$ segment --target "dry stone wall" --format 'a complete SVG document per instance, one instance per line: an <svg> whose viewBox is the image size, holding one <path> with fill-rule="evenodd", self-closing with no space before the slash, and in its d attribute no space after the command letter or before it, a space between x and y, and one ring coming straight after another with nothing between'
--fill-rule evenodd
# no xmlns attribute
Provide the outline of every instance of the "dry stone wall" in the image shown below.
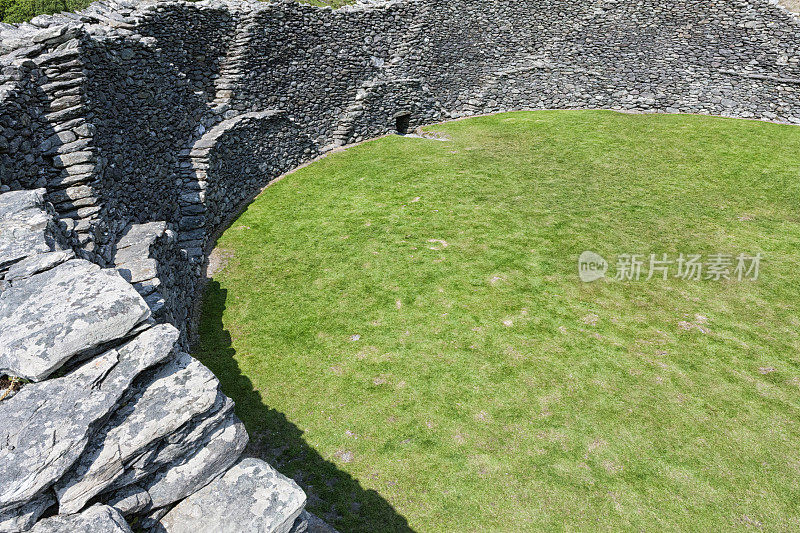
<svg viewBox="0 0 800 533"><path fill-rule="evenodd" d="M40 17L19 26L0 24L0 374L14 383L0 394L0 531L102 529L129 532L127 521L146 529L174 531L214 529L239 501L254 501L253 512L236 516L241 528L301 532L317 521L305 511L303 490L259 460L238 461L248 437L214 375L187 354L194 305L212 239L250 198L276 177L339 146L451 118L516 109L607 108L632 111L702 113L800 124L800 19L768 0L497 0L413 0L365 1L335 11L288 2L262 3L246 0L163 1L103 0L83 12Z"/></svg>

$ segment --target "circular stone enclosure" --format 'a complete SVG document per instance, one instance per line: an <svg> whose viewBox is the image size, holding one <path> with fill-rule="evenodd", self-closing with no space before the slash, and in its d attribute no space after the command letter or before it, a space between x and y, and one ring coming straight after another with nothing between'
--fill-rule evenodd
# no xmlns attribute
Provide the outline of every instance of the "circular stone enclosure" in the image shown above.
<svg viewBox="0 0 800 533"><path fill-rule="evenodd" d="M723 523L735 526L743 514L770 523L791 523L795 512L784 482L791 477L799 429L791 420L799 376L793 356L800 344L795 333L798 295L797 265L800 128L750 121L686 115L634 115L608 111L542 111L498 114L426 127L420 136L387 136L332 154L273 183L234 221L217 242L215 272L206 289L195 356L215 372L252 436L251 452L298 480L310 497L309 509L342 530L505 530L511 522L525 529L568 527L644 528L655 522L671 529ZM703 271L700 281L678 274L680 255L700 254L707 270L718 253L730 258L726 280ZM586 284L579 278L578 257L589 249L610 262L606 278ZM759 278L735 274L737 255L763 256ZM643 261L639 279L618 279L626 253ZM651 253L670 271L649 273ZM745 496L753 483L770 496Z"/></svg>

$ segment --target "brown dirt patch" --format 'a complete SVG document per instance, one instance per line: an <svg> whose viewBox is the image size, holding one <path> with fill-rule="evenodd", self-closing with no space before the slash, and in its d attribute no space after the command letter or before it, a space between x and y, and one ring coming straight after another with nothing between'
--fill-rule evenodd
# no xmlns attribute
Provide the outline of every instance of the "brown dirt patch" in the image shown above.
<svg viewBox="0 0 800 533"><path fill-rule="evenodd" d="M215 248L208 257L208 263L206 272L206 276L210 278L224 269L230 260L234 256L234 252L230 250Z"/></svg>
<svg viewBox="0 0 800 533"><path fill-rule="evenodd" d="M0 401L1 401L12 396L21 389L22 385L21 381L17 379L6 377L8 376L2 376L0 379Z"/></svg>
<svg viewBox="0 0 800 533"><path fill-rule="evenodd" d="M800 13L800 0L779 0L779 3L791 11L793 11L796 13Z"/></svg>

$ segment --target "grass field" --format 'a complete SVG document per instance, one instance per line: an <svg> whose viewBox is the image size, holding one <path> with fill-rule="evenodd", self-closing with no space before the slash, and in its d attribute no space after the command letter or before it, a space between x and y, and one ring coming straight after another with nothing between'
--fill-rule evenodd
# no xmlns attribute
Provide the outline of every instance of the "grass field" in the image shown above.
<svg viewBox="0 0 800 533"><path fill-rule="evenodd" d="M196 355L218 375L254 439L249 452L266 459L300 482L309 495L309 508L343 531L422 531L643 530L799 529L800 497L800 128L758 122L680 115L629 115L603 111L557 111L504 114L429 127L451 138L447 141L391 136L354 147L302 169L269 187L220 238L217 252L224 265L208 285ZM763 254L758 280L612 280L618 254L714 254ZM594 250L612 263L607 278L590 284L579 281L577 259L583 250Z"/></svg>

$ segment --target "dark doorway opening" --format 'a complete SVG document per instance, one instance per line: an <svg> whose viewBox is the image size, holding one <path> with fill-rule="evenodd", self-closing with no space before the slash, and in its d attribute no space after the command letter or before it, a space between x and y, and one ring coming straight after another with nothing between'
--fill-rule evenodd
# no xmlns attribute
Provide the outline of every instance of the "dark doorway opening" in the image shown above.
<svg viewBox="0 0 800 533"><path fill-rule="evenodd" d="M398 134L403 135L407 134L409 129L411 114L409 113L403 113L395 117L395 124L396 130Z"/></svg>

